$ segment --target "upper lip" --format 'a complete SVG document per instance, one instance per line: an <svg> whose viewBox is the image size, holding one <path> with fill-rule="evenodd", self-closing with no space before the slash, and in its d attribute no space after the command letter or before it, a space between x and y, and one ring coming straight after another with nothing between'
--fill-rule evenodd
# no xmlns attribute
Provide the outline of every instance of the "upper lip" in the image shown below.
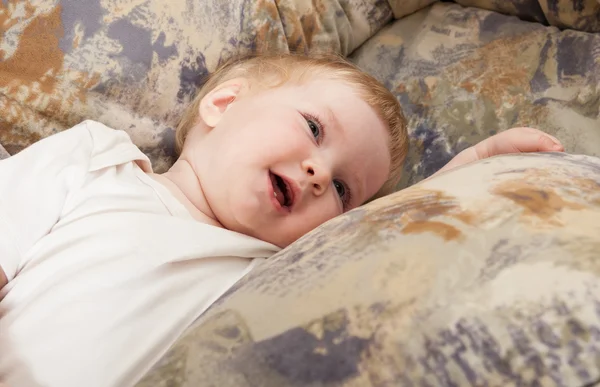
<svg viewBox="0 0 600 387"><path fill-rule="evenodd" d="M283 175L275 173L276 172L271 171L272 174L280 178L284 182L289 200L289 205L285 207L287 207L291 210L296 203L296 198L300 197L300 190L297 184L291 179Z"/></svg>

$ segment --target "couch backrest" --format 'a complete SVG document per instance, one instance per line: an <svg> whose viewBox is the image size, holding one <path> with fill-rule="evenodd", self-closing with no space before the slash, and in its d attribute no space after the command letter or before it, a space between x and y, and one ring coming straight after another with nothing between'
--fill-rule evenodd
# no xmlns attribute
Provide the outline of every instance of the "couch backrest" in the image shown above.
<svg viewBox="0 0 600 387"><path fill-rule="evenodd" d="M521 19L540 22L558 27L564 29L572 29L589 32L600 32L600 2L597 0L580 0L576 1L572 0L454 0L458 3L465 6L477 7L517 16Z"/></svg>
<svg viewBox="0 0 600 387"><path fill-rule="evenodd" d="M389 3L393 11L395 19L399 19L405 16L413 13L431 4L436 2L438 0L388 0Z"/></svg>
<svg viewBox="0 0 600 387"><path fill-rule="evenodd" d="M9 155L7 151L0 145L0 160L4 159L8 157L9 157Z"/></svg>
<svg viewBox="0 0 600 387"><path fill-rule="evenodd" d="M589 32L600 32L600 2L597 0L540 0L541 7L543 9L547 19L550 24L558 27L572 29Z"/></svg>
<svg viewBox="0 0 600 387"><path fill-rule="evenodd" d="M278 18L288 43L288 48L292 51L306 51L315 48L319 50L331 50L346 55L350 53L378 31L393 18L392 9L389 3L385 0L275 0L278 13Z"/></svg>

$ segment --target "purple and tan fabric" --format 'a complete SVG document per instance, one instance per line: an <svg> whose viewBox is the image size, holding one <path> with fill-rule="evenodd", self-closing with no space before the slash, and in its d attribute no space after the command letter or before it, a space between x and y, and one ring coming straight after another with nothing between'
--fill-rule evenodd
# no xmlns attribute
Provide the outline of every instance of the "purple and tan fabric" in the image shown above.
<svg viewBox="0 0 600 387"><path fill-rule="evenodd" d="M570 30L564 31L478 8L467 8L451 3L437 3L432 6L397 21L383 29L352 54L352 59L360 66L381 80L398 96L408 120L411 139L411 151L406 164L402 188L411 185L436 171L461 150L505 129L520 126L536 127L556 136L563 142L568 152L600 156L600 35Z"/></svg>
<svg viewBox="0 0 600 387"><path fill-rule="evenodd" d="M547 23L546 16L542 8L539 0L456 0L455 2L467 7L473 7L498 12L504 14L518 16L520 19L542 23Z"/></svg>
<svg viewBox="0 0 600 387"><path fill-rule="evenodd" d="M0 160L4 159L10 156L8 152L0 145Z"/></svg>
<svg viewBox="0 0 600 387"><path fill-rule="evenodd" d="M471 6L517 16L523 19L545 23L564 29L571 29L589 32L600 32L600 2L597 0L456 0L456 2L465 6Z"/></svg>
<svg viewBox="0 0 600 387"><path fill-rule="evenodd" d="M193 328L189 329L137 387L171 386L265 387L470 386L587 386L600 379L600 221L600 158L552 154L495 157L442 175L357 209L320 227L251 273L209 310Z"/></svg>
<svg viewBox="0 0 600 387"><path fill-rule="evenodd" d="M539 0L549 23L560 28L567 28L590 32L600 32L600 2L597 0Z"/></svg>
<svg viewBox="0 0 600 387"><path fill-rule="evenodd" d="M415 12L432 4L438 0L388 0L393 12L395 18L399 19Z"/></svg>

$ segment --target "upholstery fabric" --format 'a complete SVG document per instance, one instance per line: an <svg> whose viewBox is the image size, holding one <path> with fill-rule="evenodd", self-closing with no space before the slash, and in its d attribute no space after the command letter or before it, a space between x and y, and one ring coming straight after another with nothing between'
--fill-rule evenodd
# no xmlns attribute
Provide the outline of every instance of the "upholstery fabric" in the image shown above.
<svg viewBox="0 0 600 387"><path fill-rule="evenodd" d="M564 31L478 8L465 8L452 3L437 3L432 6L393 23L375 35L351 55L358 65L378 78L398 96L409 124L411 147L401 187L409 186L438 170L460 151L502 130L520 126L536 127L554 135L562 141L568 152L600 156L600 35L570 30Z"/></svg>
<svg viewBox="0 0 600 387"><path fill-rule="evenodd" d="M250 274L216 304L181 338L146 377L137 386L185 386L361 386L583 386L600 379L600 367L597 356L600 346L600 158L554 154L529 154L491 158L441 175L336 218L298 241Z"/></svg>

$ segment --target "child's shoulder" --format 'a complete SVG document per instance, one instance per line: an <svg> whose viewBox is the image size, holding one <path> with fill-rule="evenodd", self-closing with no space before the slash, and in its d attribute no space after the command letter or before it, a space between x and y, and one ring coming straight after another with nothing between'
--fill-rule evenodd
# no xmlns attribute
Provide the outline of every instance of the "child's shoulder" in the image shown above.
<svg viewBox="0 0 600 387"><path fill-rule="evenodd" d="M18 159L25 158L29 153L36 156L31 158L42 165L51 162L55 165L70 166L80 165L88 172L94 171L135 161L145 172L151 172L152 168L148 158L132 141L129 135L124 131L111 128L99 122L91 120L86 120L75 126L47 137L31 145Z"/></svg>
<svg viewBox="0 0 600 387"><path fill-rule="evenodd" d="M138 162L144 171L151 171L150 162L148 158L132 141L128 133L122 130L111 128L102 123L92 120L87 120L69 130L87 131L92 141L92 150L90 166L90 170L96 170L104 168L111 165L117 165L128 162Z"/></svg>
<svg viewBox="0 0 600 387"><path fill-rule="evenodd" d="M49 144L58 144L68 147L68 142L80 147L85 144L92 148L107 142L114 143L128 143L132 144L130 137L126 132L110 128L104 124L93 120L86 120L68 129L56 133L39 142Z"/></svg>
<svg viewBox="0 0 600 387"><path fill-rule="evenodd" d="M104 124L100 122L92 120L86 120L66 131L77 132L78 135L85 135L82 133L89 133L93 141L112 139L132 143L129 135L125 131L111 128Z"/></svg>

